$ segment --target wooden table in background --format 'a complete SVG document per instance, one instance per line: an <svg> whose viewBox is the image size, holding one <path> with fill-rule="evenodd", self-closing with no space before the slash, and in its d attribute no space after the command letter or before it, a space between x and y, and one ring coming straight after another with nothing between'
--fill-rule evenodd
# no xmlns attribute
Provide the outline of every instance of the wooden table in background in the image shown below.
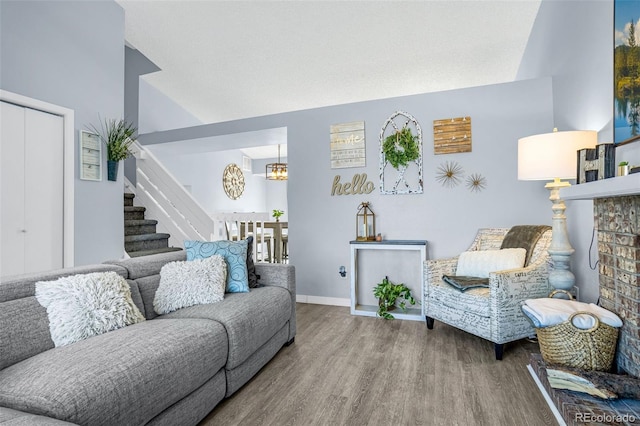
<svg viewBox="0 0 640 426"><path fill-rule="evenodd" d="M288 222L274 221L272 222L264 222L263 225L265 229L273 229L274 239L274 263L282 263L282 250L283 246L282 242L283 230L288 228Z"/></svg>

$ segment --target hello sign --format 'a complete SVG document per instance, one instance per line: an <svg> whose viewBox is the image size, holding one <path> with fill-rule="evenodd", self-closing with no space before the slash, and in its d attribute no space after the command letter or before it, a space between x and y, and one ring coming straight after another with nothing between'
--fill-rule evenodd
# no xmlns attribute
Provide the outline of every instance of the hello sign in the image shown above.
<svg viewBox="0 0 640 426"><path fill-rule="evenodd" d="M373 182L367 180L367 176L366 172L361 174L355 174L350 182L341 183L341 176L337 174L334 178L331 192L331 196L338 195L348 195L369 194L375 189Z"/></svg>

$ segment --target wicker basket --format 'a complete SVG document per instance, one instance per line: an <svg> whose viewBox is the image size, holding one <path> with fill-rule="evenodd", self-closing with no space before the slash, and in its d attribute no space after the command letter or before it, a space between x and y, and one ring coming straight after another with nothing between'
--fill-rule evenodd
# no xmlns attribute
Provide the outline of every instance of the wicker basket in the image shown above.
<svg viewBox="0 0 640 426"><path fill-rule="evenodd" d="M611 369L615 355L619 329L603 323L591 312L580 311L572 314L565 322L552 326L535 329L538 339L542 356L545 362L555 364L588 370L607 371ZM591 315L596 322L591 329L581 329L575 326L572 321L576 315Z"/></svg>

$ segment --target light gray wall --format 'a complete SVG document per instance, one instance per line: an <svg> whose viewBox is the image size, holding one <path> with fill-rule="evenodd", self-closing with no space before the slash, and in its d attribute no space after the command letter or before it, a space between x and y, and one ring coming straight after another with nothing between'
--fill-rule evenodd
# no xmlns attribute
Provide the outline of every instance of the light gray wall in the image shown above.
<svg viewBox="0 0 640 426"><path fill-rule="evenodd" d="M99 125L99 118L121 118L123 114L124 74L124 11L114 2L85 2L53 1L35 2L1 1L0 9L0 87L5 90L75 110L75 130L86 129L89 124ZM121 257L124 253L123 232L123 172L119 173L118 183L106 180L106 156L105 152L103 182L80 181L77 171L75 185L75 264L80 265ZM76 164L78 164L77 134L76 130Z"/></svg>
<svg viewBox="0 0 640 426"><path fill-rule="evenodd" d="M138 133L144 133L150 130L141 127L141 123L145 122L143 117L142 121L139 116L139 95L141 91L142 82L140 76L161 70L158 67L139 51L127 46L125 48L125 85L124 108L124 115L126 120L134 125L138 129ZM136 158L132 156L124 161L124 174L134 186L136 183ZM167 115L169 120L171 115Z"/></svg>
<svg viewBox="0 0 640 426"><path fill-rule="evenodd" d="M147 133L185 127L193 126L202 124L202 122L153 86L141 78L139 86L140 107L139 112L140 133Z"/></svg>
<svg viewBox="0 0 640 426"><path fill-rule="evenodd" d="M553 76L554 124L560 130L597 130L600 143L613 142L613 1L596 1L582 2L546 0L542 2L518 75L519 79ZM589 262L589 252L594 226L592 201L568 201L566 212L571 243L576 251L572 259L572 266L580 292L581 299L594 302L598 297L598 278L597 269L590 269L597 259L597 244L593 248ZM628 160L633 164L640 163L640 142L616 148L617 161Z"/></svg>
<svg viewBox="0 0 640 426"><path fill-rule="evenodd" d="M517 181L516 160L517 139L523 135L539 133L553 125L553 115L551 78L505 84L342 105L208 125L140 136L141 143L191 139L287 126L289 177L287 181L290 261L297 267L298 294L343 299L349 298L349 279L340 278L337 271L340 265L349 265L349 241L355 238L355 217L357 206L363 201L370 201L377 216L377 229L388 239L425 239L429 241L429 258L452 256L466 249L480 227L509 226L517 224L550 224L551 220L545 200L547 196L546 190L536 182ZM424 133L424 195L382 195L378 194L330 196L334 175L341 175L343 181L349 181L355 173L366 173L371 181L378 187L379 132L386 119L397 110L409 111L421 123ZM366 146L366 168L330 169L329 130L331 124L365 120ZM433 151L432 120L467 115L472 117L473 149L471 153L434 156ZM471 193L463 183L452 189L442 187L435 179L436 168L447 161L457 161L467 174L479 173L486 178L488 188L478 193Z"/></svg>
<svg viewBox="0 0 640 426"><path fill-rule="evenodd" d="M266 212L265 183L264 177L253 175L248 172L244 172L245 180L245 189L241 197L235 200L230 199L224 192L222 184L223 173L226 166L232 162L242 167L242 154L239 150L208 152L203 153L178 155L174 152L166 152L162 150L162 145L148 146L151 151L182 185L190 187L193 196L208 213L233 212Z"/></svg>

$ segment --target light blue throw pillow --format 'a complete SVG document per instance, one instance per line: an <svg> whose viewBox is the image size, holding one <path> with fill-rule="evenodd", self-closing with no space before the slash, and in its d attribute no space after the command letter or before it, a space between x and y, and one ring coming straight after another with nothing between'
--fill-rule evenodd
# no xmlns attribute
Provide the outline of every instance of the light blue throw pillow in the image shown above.
<svg viewBox="0 0 640 426"><path fill-rule="evenodd" d="M248 244L246 240L238 241L230 241L223 240L214 242L198 241L186 241L184 243L188 261L198 259L208 258L213 255L219 255L224 258L228 266L227 271L226 293L234 293L249 292L248 272L246 263L247 257Z"/></svg>

